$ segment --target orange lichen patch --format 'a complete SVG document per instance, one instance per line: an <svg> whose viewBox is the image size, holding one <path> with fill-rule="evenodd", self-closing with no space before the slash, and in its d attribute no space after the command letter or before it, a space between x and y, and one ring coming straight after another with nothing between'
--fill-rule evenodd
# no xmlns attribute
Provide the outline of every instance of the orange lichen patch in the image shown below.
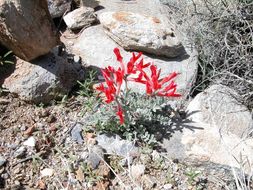
<svg viewBox="0 0 253 190"><path fill-rule="evenodd" d="M161 23L161 22L158 18L154 17L152 17L153 22L156 23Z"/></svg>
<svg viewBox="0 0 253 190"><path fill-rule="evenodd" d="M128 17L129 17L130 13L126 12L117 12L112 15L115 20L126 23L126 24L130 24L131 22Z"/></svg>

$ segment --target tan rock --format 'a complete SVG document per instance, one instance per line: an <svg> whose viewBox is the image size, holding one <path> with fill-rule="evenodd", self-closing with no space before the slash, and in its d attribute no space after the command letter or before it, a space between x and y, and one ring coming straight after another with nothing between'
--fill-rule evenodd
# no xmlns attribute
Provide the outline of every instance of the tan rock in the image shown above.
<svg viewBox="0 0 253 190"><path fill-rule="evenodd" d="M59 43L59 38L55 29L49 13L46 0L37 1L31 0L2 0L0 3L0 42L9 49L13 51L17 56L23 59L28 61L47 53L55 46Z"/></svg>
<svg viewBox="0 0 253 190"><path fill-rule="evenodd" d="M155 55L170 57L175 57L179 55L184 53L184 49L177 35L172 26L164 22L160 19L156 17L152 17L136 13L121 11L111 11L99 14L99 19L105 30L105 31L111 38L125 49L128 50L141 51Z"/></svg>

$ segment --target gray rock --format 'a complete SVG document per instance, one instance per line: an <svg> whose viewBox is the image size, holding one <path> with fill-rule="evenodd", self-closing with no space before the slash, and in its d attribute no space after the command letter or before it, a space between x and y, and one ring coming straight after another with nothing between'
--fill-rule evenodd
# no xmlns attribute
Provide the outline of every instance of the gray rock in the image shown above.
<svg viewBox="0 0 253 190"><path fill-rule="evenodd" d="M21 146L21 147L17 149L14 153L14 157L19 158L21 158L25 156L27 149L23 146Z"/></svg>
<svg viewBox="0 0 253 190"><path fill-rule="evenodd" d="M9 90L12 93L18 94L20 98L24 100L29 101L36 103L41 103L39 102L47 103L56 98L62 97L69 92L74 85L75 85L77 80L82 80L84 77L84 72L79 64L75 64L69 63L63 58L52 54L48 54L35 60L30 63L17 58L16 67L14 71L9 77L4 80L3 86Z"/></svg>
<svg viewBox="0 0 253 190"><path fill-rule="evenodd" d="M97 0L80 0L80 5L83 6L88 7L95 8L99 6L99 1Z"/></svg>
<svg viewBox="0 0 253 190"><path fill-rule="evenodd" d="M7 161L4 157L0 156L0 167L4 165Z"/></svg>
<svg viewBox="0 0 253 190"><path fill-rule="evenodd" d="M94 67L103 68L110 65L116 66L119 65L113 53L113 49L119 46L105 34L101 26L94 26L84 30L73 47L73 54L81 56L83 62ZM187 54L181 56L175 59L162 59L158 57L152 57L144 54L144 59L146 62L153 61L158 68L161 68L161 77L166 76L175 71L181 74L176 78L176 82L178 85L178 90L183 96L187 95L191 88L192 84L195 80L196 75L197 71L197 55L195 50L190 46L186 43L184 46ZM133 83L129 82L129 87L134 91L142 93L145 92L145 85ZM120 48L122 56L124 57L124 62L128 62L131 56L131 53L124 50L125 49Z"/></svg>
<svg viewBox="0 0 253 190"><path fill-rule="evenodd" d="M252 120L251 115L247 108L239 103L234 97L240 97L233 90L221 85L214 85L196 96L189 104L187 110L187 118L183 121L182 119L181 127L176 127L172 138L164 140L163 145L166 149L170 158L175 158L195 163L200 165L206 162L232 167L243 168L245 173L249 173L251 169L251 165L253 162L253 139L249 135L252 130ZM180 126L179 122L176 126ZM248 161L244 163L244 159Z"/></svg>
<svg viewBox="0 0 253 190"><path fill-rule="evenodd" d="M87 160L89 164L90 164L93 169L96 169L99 165L102 160L103 162L104 157L104 153L103 149L99 146L94 146L91 148L91 152L90 150Z"/></svg>
<svg viewBox="0 0 253 190"><path fill-rule="evenodd" d="M82 131L83 125L79 123L76 123L72 130L71 131L71 136L72 140L73 140L79 143L80 144L82 144L84 140L83 141Z"/></svg>
<svg viewBox="0 0 253 190"><path fill-rule="evenodd" d="M176 57L179 55L184 54L184 49L172 25L167 24L158 18L139 14L130 12L104 12L99 15L99 19L104 28L106 33L116 42L126 50L139 51L149 53L153 55L164 56L171 58L172 57Z"/></svg>
<svg viewBox="0 0 253 190"><path fill-rule="evenodd" d="M47 0L48 2L48 7L51 17L54 18L60 17L64 15L68 10L69 12L71 8L71 4L72 0Z"/></svg>
<svg viewBox="0 0 253 190"><path fill-rule="evenodd" d="M55 46L59 44L60 40L57 32L55 28L50 15L48 11L47 3L45 0L41 1L27 0L0 0L0 42L9 49L13 51L15 55L27 61L29 61L47 53Z"/></svg>
<svg viewBox="0 0 253 190"><path fill-rule="evenodd" d="M90 26L92 24L97 21L96 14L95 16L94 9L87 7L81 7L65 15L63 18L65 22L68 27L69 28L74 30L76 29L80 29L84 27Z"/></svg>
<svg viewBox="0 0 253 190"><path fill-rule="evenodd" d="M106 152L110 154L114 154L125 157L130 157L138 153L138 148L134 146L135 145L131 142L126 140L123 140L117 135L110 136L105 134L101 134L96 137L97 142Z"/></svg>

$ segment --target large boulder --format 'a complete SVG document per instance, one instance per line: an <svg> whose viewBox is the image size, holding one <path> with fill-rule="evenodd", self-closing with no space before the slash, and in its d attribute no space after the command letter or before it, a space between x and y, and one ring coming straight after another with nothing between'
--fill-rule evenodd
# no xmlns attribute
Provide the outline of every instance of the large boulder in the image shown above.
<svg viewBox="0 0 253 190"><path fill-rule="evenodd" d="M59 43L59 37L55 29L49 13L46 0L37 1L31 0L0 0L0 42L9 49L13 51L17 56L23 59L28 61L33 59L39 56L47 53L55 46Z"/></svg>
<svg viewBox="0 0 253 190"><path fill-rule="evenodd" d="M184 53L184 49L181 42L178 37L174 30L172 25L164 22L158 18L130 12L122 11L115 12L104 12L99 15L99 19L104 28L106 33L122 47L127 50L140 51L148 53L154 55L170 57L175 57L179 55Z"/></svg>
<svg viewBox="0 0 253 190"><path fill-rule="evenodd" d="M164 140L163 145L166 149L169 157L192 162L198 164L211 163L244 169L245 173L250 173L253 160L253 140L250 136L253 128L252 116L246 106L241 105L237 99L239 97L237 93L230 88L220 85L214 85L196 96L190 103L187 108L187 113L186 118L170 129L171 133L171 137Z"/></svg>
<svg viewBox="0 0 253 190"><path fill-rule="evenodd" d="M71 10L71 6L72 0L47 0L48 2L48 7L50 14L52 18L55 18L63 16L66 12Z"/></svg>
<svg viewBox="0 0 253 190"><path fill-rule="evenodd" d="M16 67L14 71L10 76L6 78L3 84L3 87L7 88L10 92L19 95L20 98L24 100L29 101L36 103L47 103L51 100L55 98L63 97L63 95L66 95L77 82L77 80L82 80L84 76L84 73L80 64L74 63L70 63L63 58L52 54L48 54L47 56L44 56L32 61L32 63L19 59L17 59L16 63Z"/></svg>
<svg viewBox="0 0 253 190"><path fill-rule="evenodd" d="M83 32L76 41L73 47L72 53L81 56L85 64L95 67L99 68L103 68L110 65L116 67L120 65L116 60L113 49L118 46L124 59L124 62L128 62L131 56L131 52L126 52L123 48L119 47L117 43L107 36L104 32L103 27L99 25L90 27L83 31ZM186 53L182 55L175 59L167 59L148 55L144 55L144 60L147 62L151 61L161 69L161 77L166 76L171 73L175 71L180 73L175 81L178 85L178 90L183 96L188 94L195 79L197 71L197 55L195 50L186 44ZM129 83L129 87L136 92L145 93L145 86L141 84Z"/></svg>
<svg viewBox="0 0 253 190"><path fill-rule="evenodd" d="M73 11L64 16L63 18L65 22L68 27L69 28L73 30L77 29L81 29L81 28L90 26L92 24L97 21L96 14L95 16L94 10L93 8L87 7L81 7L77 9L76 9Z"/></svg>

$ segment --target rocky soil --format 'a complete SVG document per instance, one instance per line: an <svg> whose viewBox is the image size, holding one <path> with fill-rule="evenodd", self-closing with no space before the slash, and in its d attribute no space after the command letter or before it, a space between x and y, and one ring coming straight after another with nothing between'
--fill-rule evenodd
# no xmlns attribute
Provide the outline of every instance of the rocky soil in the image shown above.
<svg viewBox="0 0 253 190"><path fill-rule="evenodd" d="M93 131L78 130L78 125L75 121L82 121L82 112L85 99L79 96L73 96L63 102L56 102L48 106L28 104L9 94L1 96L0 101L1 120L0 131L0 189L7 189L105 189L203 189L224 189L228 187L231 189L235 189L234 179L232 174L224 167L216 165L203 165L199 166L181 162L176 159L170 159L166 152L146 147L138 147L132 156L132 158L119 155L120 153L107 151L109 141L118 146L120 142L123 148L118 150L123 152L127 142L113 138L109 140Z"/></svg>
<svg viewBox="0 0 253 190"><path fill-rule="evenodd" d="M24 17L19 16L21 28L9 24L16 21L10 15L10 6L20 14L28 1L23 0L13 5L12 0L0 2L0 8L6 15L0 13L0 20L4 30L0 37L0 41L16 54L13 65L0 65L0 189L14 190L31 189L49 190L53 189L70 190L86 189L91 190L151 190L195 190L252 189L252 179L253 147L252 130L253 126L252 113L240 101L241 97L233 90L220 84L211 85L195 97L190 96L198 71L198 54L189 39L178 31L175 23L171 23L169 12L156 0L100 0L74 1L66 0L48 1L48 10L44 3L42 11L27 11ZM126 63L130 57L132 52L143 51L143 60L152 62L161 69L161 76L167 76L174 71L180 74L175 81L178 85L177 90L182 96L178 99L167 99L172 107L172 125L164 126L158 143L154 146L140 142L136 139L130 141L115 134L102 133L87 125L87 117L97 111L92 109L97 105L97 96L84 95L84 90L92 90L93 83L83 87L76 81L88 81L90 68L97 71L107 66L118 64L113 53L115 47L119 48ZM31 33L33 43L19 35L20 29L25 30L30 27L39 31ZM128 83L132 91L139 93L145 92L145 86ZM24 42L24 48L13 48L18 41ZM29 21L32 14L38 14L35 20ZM39 17L48 21L41 25ZM101 76L98 71L97 81L101 82ZM40 48L37 40L45 46ZM59 43L59 39L62 45L52 48ZM13 36L5 36L11 31ZM34 7L41 6L33 2ZM44 40L49 33L51 37ZM29 44L33 45L31 51ZM26 25L22 25L25 19Z"/></svg>

